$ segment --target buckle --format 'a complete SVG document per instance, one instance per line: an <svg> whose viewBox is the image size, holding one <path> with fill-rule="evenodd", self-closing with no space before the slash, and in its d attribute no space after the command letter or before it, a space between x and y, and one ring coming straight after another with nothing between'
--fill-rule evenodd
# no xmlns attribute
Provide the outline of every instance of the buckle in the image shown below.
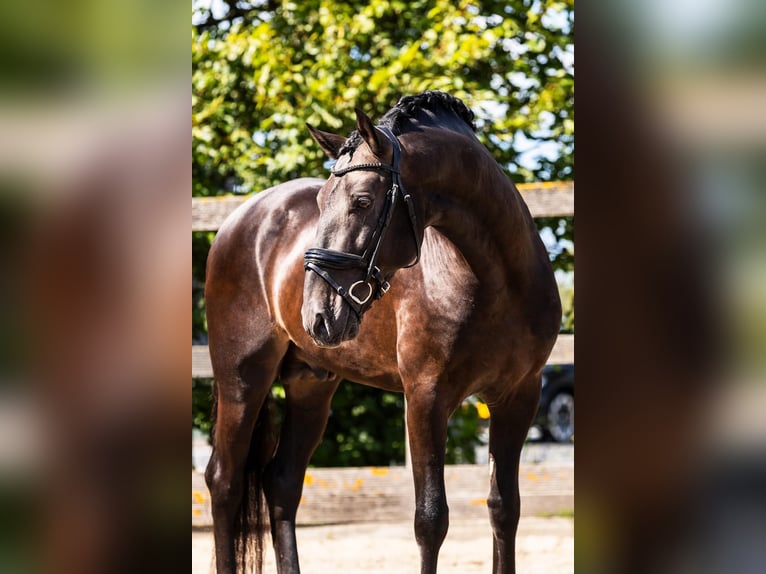
<svg viewBox="0 0 766 574"><path fill-rule="evenodd" d="M374 267L372 274L372 276L378 284L378 289L379 293L376 295L376 299L379 299L383 295L387 293L390 288L390 283L384 279L381 271L379 267Z"/></svg>
<svg viewBox="0 0 766 574"><path fill-rule="evenodd" d="M363 305L369 301L373 294L373 289L371 285L365 281L361 280L351 285L348 290L348 294L353 301L359 305ZM364 298L360 298L354 294L354 290L360 285L364 285L368 288L368 292Z"/></svg>

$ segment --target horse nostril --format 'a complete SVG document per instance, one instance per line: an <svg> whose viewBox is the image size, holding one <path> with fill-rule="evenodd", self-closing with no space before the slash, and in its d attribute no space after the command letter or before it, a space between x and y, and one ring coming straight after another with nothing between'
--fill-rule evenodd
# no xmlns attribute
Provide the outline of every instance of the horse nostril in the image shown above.
<svg viewBox="0 0 766 574"><path fill-rule="evenodd" d="M326 323L324 317L321 313L316 313L315 319L312 330L314 335L321 338L326 338L329 334Z"/></svg>

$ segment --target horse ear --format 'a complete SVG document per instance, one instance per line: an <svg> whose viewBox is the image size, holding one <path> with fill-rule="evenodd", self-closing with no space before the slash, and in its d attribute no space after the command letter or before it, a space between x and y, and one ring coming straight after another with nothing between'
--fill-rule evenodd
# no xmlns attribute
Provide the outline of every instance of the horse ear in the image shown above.
<svg viewBox="0 0 766 574"><path fill-rule="evenodd" d="M374 126L372 120L362 111L358 108L355 108L357 123L357 130L367 144L375 156L381 157L385 148L383 147L378 130Z"/></svg>
<svg viewBox="0 0 766 574"><path fill-rule="evenodd" d="M331 159L338 159L338 152L345 143L346 139L342 136L322 131L313 127L311 124L305 123L312 137L320 146Z"/></svg>

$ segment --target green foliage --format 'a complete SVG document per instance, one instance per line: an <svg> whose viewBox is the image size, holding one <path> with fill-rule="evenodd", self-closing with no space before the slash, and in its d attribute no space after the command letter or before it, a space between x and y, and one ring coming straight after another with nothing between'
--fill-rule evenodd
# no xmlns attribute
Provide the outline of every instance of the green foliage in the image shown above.
<svg viewBox="0 0 766 574"><path fill-rule="evenodd" d="M574 270L574 216L566 217L544 218L535 219L539 230L547 229L551 231L556 239L556 244L549 247L549 255L553 268L557 271L572 274ZM574 286L570 284L565 286L560 286L560 292L562 307L562 316L561 331L567 333L574 333Z"/></svg>
<svg viewBox="0 0 766 574"><path fill-rule="evenodd" d="M207 326L205 314L204 287L205 270L207 262L207 258L211 243L214 237L214 233L210 232L192 232L192 254L193 258L192 277L192 325L193 341L200 344L207 342Z"/></svg>
<svg viewBox="0 0 766 574"><path fill-rule="evenodd" d="M360 107L376 120L401 97L429 89L444 90L460 98L476 112L477 135L515 182L574 180L573 0L454 1L449 0L285 1L223 1L223 15L193 4L192 55L192 142L193 196L256 192L292 178L323 175L326 158L304 127L306 122L343 135L354 129L354 107ZM402 463L404 454L403 397L344 382L336 395L325 438L311 462L317 466ZM471 462L480 423L475 406L460 407L450 423L447 456L449 462ZM193 341L206 341L203 292L205 261L213 234L197 233L193 235ZM539 229L548 229L563 247L573 240L573 218L538 219ZM574 252L564 247L551 255L555 269L572 270ZM523 152L532 146L533 161L520 161ZM194 395L207 391L195 385Z"/></svg>
<svg viewBox="0 0 766 574"><path fill-rule="evenodd" d="M558 244L548 251L554 269L561 271L570 272L574 271L574 252L573 248L574 240L574 216L560 217L538 218L535 220L539 230L547 228L551 230L555 236Z"/></svg>
<svg viewBox="0 0 766 574"><path fill-rule="evenodd" d="M333 399L331 412L324 438L312 458L311 465L317 467L346 466L384 466L394 464L403 464L405 456L404 398L402 394L388 392L343 381ZM482 425L474 400L469 399L460 406L449 422L445 461L449 464L466 464L475 462L475 448L482 444L479 436Z"/></svg>
<svg viewBox="0 0 766 574"><path fill-rule="evenodd" d="M448 464L471 464L476 462L476 454L475 449L482 444L479 433L482 429L482 422L479 416L475 401L471 397L460 405L448 423L446 458Z"/></svg>
<svg viewBox="0 0 766 574"><path fill-rule="evenodd" d="M405 449L404 412L404 398L402 394L386 392L373 388L350 383L343 381L333 399L331 412L324 438L312 458L311 465L319 467L342 466L382 466L404 463Z"/></svg>
<svg viewBox="0 0 766 574"><path fill-rule="evenodd" d="M571 286L560 288L560 295L562 303L562 327L561 331L565 333L574 333L575 316L574 297L574 288Z"/></svg>
<svg viewBox="0 0 766 574"><path fill-rule="evenodd" d="M573 50L572 1L453 2L449 0L342 2L307 0L300 2L267 3L221 25L198 25L192 29L192 112L194 195L257 191L294 177L323 173L324 156L305 129L305 122L344 134L353 129L353 106L360 106L374 118L382 116L401 96L439 88L463 99L476 112L480 138L516 181L573 179L573 70L570 64ZM532 168L519 165L516 145L523 139L554 148Z"/></svg>
<svg viewBox="0 0 766 574"><path fill-rule="evenodd" d="M213 400L212 397L212 379L196 378L192 378L192 427L200 429L202 432L210 434L211 429L211 416Z"/></svg>

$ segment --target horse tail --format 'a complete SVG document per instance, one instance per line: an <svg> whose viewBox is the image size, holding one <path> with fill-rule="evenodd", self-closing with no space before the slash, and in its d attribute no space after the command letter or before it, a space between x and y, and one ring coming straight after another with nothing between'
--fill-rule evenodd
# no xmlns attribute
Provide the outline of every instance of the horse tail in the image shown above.
<svg viewBox="0 0 766 574"><path fill-rule="evenodd" d="M269 525L268 509L263 488L263 475L265 467L273 457L277 444L275 405L270 392L268 392L258 415L253 431L244 472L241 504L235 516L234 525L236 571L243 574L254 570L258 574L262 574L265 543Z"/></svg>

